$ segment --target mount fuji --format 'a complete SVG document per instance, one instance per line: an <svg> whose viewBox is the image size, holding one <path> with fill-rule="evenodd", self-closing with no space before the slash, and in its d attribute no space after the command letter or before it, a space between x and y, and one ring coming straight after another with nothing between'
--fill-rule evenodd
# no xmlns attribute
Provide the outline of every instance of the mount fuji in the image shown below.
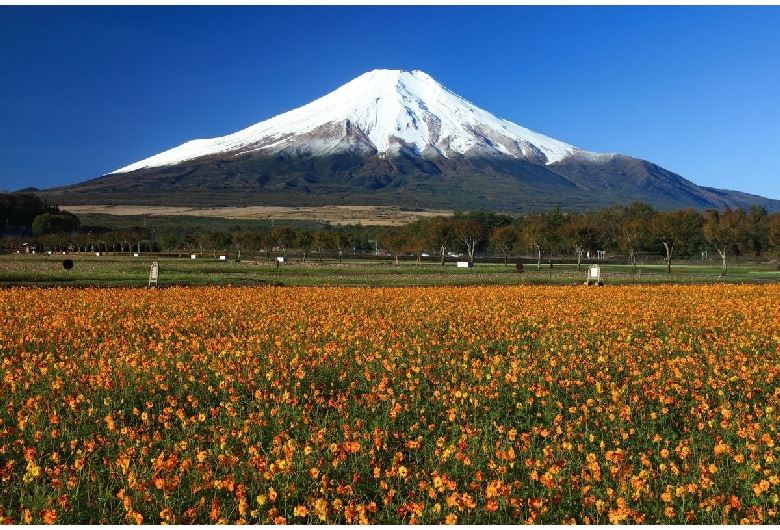
<svg viewBox="0 0 780 530"><path fill-rule="evenodd" d="M780 210L780 202L742 193L701 187L652 163L623 155L589 152L499 118L450 91L423 71L375 70L358 77L330 93L306 105L220 138L193 140L81 184L47 190L47 197L68 204L105 203L109 198L114 203L161 205L258 205L305 206L339 204L369 205L376 204L420 208L482 208L519 212L559 206L574 210L644 201L658 208L714 208L763 205L770 211Z"/></svg>

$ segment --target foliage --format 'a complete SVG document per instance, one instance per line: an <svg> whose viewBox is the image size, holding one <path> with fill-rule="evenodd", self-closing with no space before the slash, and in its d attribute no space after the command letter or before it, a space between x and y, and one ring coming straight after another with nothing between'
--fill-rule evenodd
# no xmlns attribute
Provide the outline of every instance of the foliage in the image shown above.
<svg viewBox="0 0 780 530"><path fill-rule="evenodd" d="M517 228L512 225L505 225L494 228L491 232L489 237L490 245L504 256L504 264L508 265L509 254L513 251L515 246L519 240L519 234Z"/></svg>
<svg viewBox="0 0 780 530"><path fill-rule="evenodd" d="M33 233L37 236L41 236L56 233L64 233L76 231L80 224L79 219L74 215L65 211L54 214L50 213L43 213L36 216L32 223L32 227Z"/></svg>
<svg viewBox="0 0 780 530"><path fill-rule="evenodd" d="M60 211L57 206L51 206L35 194L29 193L0 193L0 223L4 226L22 226L31 228L36 235L44 235L56 232L65 232L74 230L79 227L79 219L74 215L65 211Z"/></svg>
<svg viewBox="0 0 780 530"><path fill-rule="evenodd" d="M716 250L722 258L722 275L727 273L727 253L738 252L741 242L744 248L748 226L748 220L744 210L738 208L737 210L725 209L722 213L716 210L708 210L704 212L702 228L704 237Z"/></svg>
<svg viewBox="0 0 780 530"><path fill-rule="evenodd" d="M189 218L185 216L147 217L85 216L88 222L75 232L78 220L70 214L53 210L39 216L35 230L42 235L25 242L40 250L131 251L164 251L168 253L225 252L232 248L240 255L243 249L253 254L262 250L270 260L270 252L315 251L320 261L325 251L336 250L341 256L369 249L383 250L400 258L413 253L419 261L424 255L437 256L443 266L449 255L467 254L469 261L496 253L507 263L512 253L519 257L533 254L540 270L542 255L566 259L574 257L579 263L586 253L607 253L629 262L636 272L640 256L665 254L668 274L674 259L701 255L705 259L710 250L718 251L725 266L724 251L730 256L747 256L764 260L780 256L780 213L767 214L766 207L753 205L747 212L740 208L698 212L692 209L659 212L647 204L636 201L627 207L615 206L580 213L554 208L521 216L479 210L468 212L457 211L451 216L428 217L400 226L363 226L359 224L334 227L326 223L307 223L290 221ZM738 241L731 242L728 249L719 247L722 236L713 236L714 219L738 214L741 218ZM3 248L20 248L15 242L5 241Z"/></svg>

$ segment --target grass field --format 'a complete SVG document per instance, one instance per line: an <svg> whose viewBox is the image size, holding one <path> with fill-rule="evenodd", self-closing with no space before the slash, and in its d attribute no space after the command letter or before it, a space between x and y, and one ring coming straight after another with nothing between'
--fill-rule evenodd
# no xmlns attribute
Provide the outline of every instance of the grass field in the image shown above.
<svg viewBox="0 0 780 530"><path fill-rule="evenodd" d="M518 273L513 264L476 262L472 268L458 268L453 260L441 267L437 260L418 264L413 260L393 264L391 259L361 259L350 257L340 263L332 258L319 262L314 258L303 264L298 257L277 267L276 262L265 258L221 261L208 256L195 260L162 254L139 256L107 254L99 257L91 253L62 255L0 255L0 286L136 287L147 285L151 263L157 260L160 272L159 286L238 285L257 286L270 284L292 286L317 285L389 286L498 285L543 284L573 285L582 284L586 277L587 263L578 272L574 264L555 264L552 269L545 263L539 271L534 263L525 263L523 273ZM775 264L748 264L731 266L727 276L721 277L718 263L672 264L672 274L667 274L663 265L640 265L635 273L626 265L601 263L603 279L608 284L709 283L763 283L780 281L780 272ZM63 269L63 259L70 259L74 265L70 271Z"/></svg>
<svg viewBox="0 0 780 530"><path fill-rule="evenodd" d="M198 218L217 218L235 220L253 220L282 219L286 222L299 221L326 223L331 225L358 224L375 226L402 225L424 217L439 216L448 216L452 214L452 210L418 210L412 211L390 206L327 206L293 207L256 206L228 208L223 207L206 208L150 206L66 205L60 209L76 214L88 223L92 215L100 215L104 221L108 215L115 220L119 218L145 218L149 219L160 218L168 219L182 216Z"/></svg>
<svg viewBox="0 0 780 530"><path fill-rule="evenodd" d="M780 490L777 415L780 410L780 287L776 285L611 285L599 288L570 285L403 287L240 287L214 286L145 288L146 263L115 265L143 286L109 288L0 288L0 373L0 522L73 524L356 523L504 524L521 523L777 523ZM223 273L219 265L237 268L245 264L187 264ZM38 260L7 262L44 267ZM89 266L77 260L74 275ZM482 274L477 268L450 274Z"/></svg>

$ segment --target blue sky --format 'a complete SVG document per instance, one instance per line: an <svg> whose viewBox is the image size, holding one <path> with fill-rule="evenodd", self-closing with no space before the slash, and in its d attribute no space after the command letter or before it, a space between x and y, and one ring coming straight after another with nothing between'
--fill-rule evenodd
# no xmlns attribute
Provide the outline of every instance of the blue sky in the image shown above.
<svg viewBox="0 0 780 530"><path fill-rule="evenodd" d="M649 160L700 185L742 191L780 199L780 182L776 152L780 142L780 7L776 6L431 6L121 6L0 6L0 191L34 186L40 189L86 181L196 138L223 136L310 102L363 73L378 68L423 70L453 91L496 116L590 151L621 153Z"/></svg>

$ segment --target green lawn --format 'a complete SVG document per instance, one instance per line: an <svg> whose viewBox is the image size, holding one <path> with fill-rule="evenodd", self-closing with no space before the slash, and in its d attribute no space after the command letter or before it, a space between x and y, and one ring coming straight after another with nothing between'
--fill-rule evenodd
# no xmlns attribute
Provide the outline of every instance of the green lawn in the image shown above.
<svg viewBox="0 0 780 530"><path fill-rule="evenodd" d="M556 264L551 268L544 263L538 271L534 263L525 263L524 273L518 273L513 264L476 262L472 268L458 268L453 260L442 266L435 262L402 261L396 265L390 259L380 260L348 258L341 263L334 259L326 259L320 262L315 258L305 263L298 257L277 266L277 262L266 258L222 261L208 256L195 260L164 255L108 255L76 254L66 255L0 255L0 286L43 286L114 287L147 285L151 263L156 260L159 265L159 286L210 285L351 285L374 286L457 285L584 284L588 264L583 264L579 272L574 264ZM715 262L707 264L672 264L672 274L667 274L665 266L640 264L634 273L628 265L601 262L602 278L605 284L705 283L721 282L742 283L778 282L780 278L776 263L730 265L728 276L720 277L720 265ZM72 259L74 266L69 272L63 268L63 259Z"/></svg>

